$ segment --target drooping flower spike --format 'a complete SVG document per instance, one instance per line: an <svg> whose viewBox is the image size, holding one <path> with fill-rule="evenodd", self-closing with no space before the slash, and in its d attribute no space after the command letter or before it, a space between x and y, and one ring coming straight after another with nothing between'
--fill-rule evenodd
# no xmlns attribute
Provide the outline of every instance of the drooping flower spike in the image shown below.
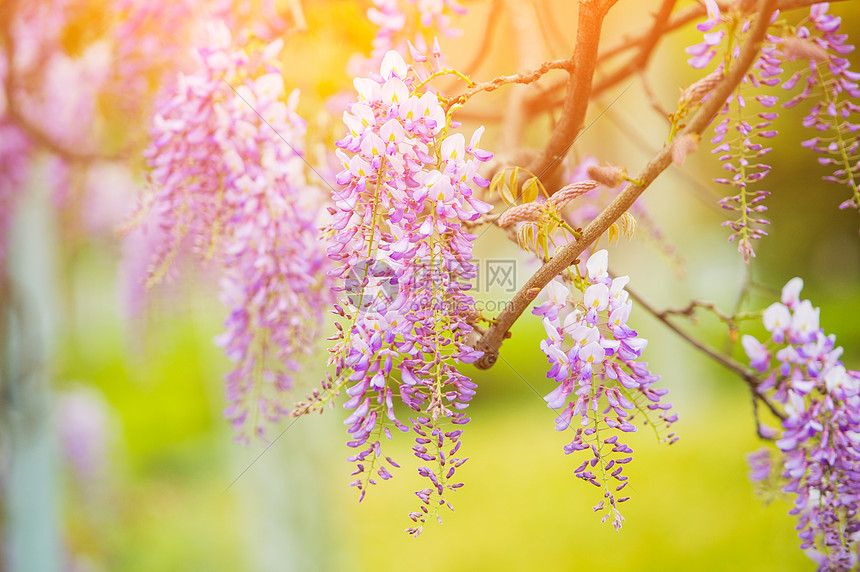
<svg viewBox="0 0 860 572"><path fill-rule="evenodd" d="M557 278L546 287L550 299L532 311L542 318L547 337L540 345L552 365L546 376L559 384L545 399L549 407L560 412L556 420L556 431L575 430L574 440L564 448L566 455L588 450L592 454L574 470L577 477L601 489L604 497L594 508L595 512L606 511L603 522L611 517L614 528L621 529L624 519L618 506L629 499L622 491L628 486L628 477L623 474L624 466L632 460L633 450L621 441L625 434L637 430L636 420L662 430L672 426L678 415L668 413L672 405L662 400L669 390L653 388L659 376L652 374L644 362L638 361L647 343L627 324L632 308L632 302L624 288L630 279L625 276L612 279L608 273L608 252L601 249L588 259L580 296L574 294ZM671 444L677 440L675 433L669 433L664 439Z"/></svg>
<svg viewBox="0 0 860 572"><path fill-rule="evenodd" d="M341 296L335 310L340 319L329 362L334 368L333 377L323 385L326 392L297 407L297 414L319 408L342 390L349 396L343 407L351 411L345 422L355 454L349 459L356 464L354 485L365 495L368 485L390 478L397 463L382 452L382 438L391 436L392 428L416 433L414 455L426 463L417 471L430 485L416 492L421 509L409 514L415 525L407 530L417 535L425 521L448 503L449 493L463 485L455 480L455 471L466 459L459 457L461 426L470 420L464 412L477 386L457 369L459 363L471 363L482 355L465 343L472 328L473 300L466 291L476 269L471 261L473 235L466 232L462 223L475 220L492 207L474 197L472 188L489 184L476 172L480 163L492 155L477 148L483 128L476 130L468 144L463 133L448 133L448 119L434 92L415 92L416 79L398 51L385 53L377 74L354 80L358 98L342 116L349 133L336 144L343 169L336 177L340 187L333 192L332 222L328 228L334 242L327 252L337 266L332 272ZM405 406L409 419L397 411L396 401Z"/></svg>
<svg viewBox="0 0 860 572"><path fill-rule="evenodd" d="M819 565L819 570L849 570L857 565L858 540L860 533L860 372L847 369L840 359L843 349L836 345L834 335L826 335L819 324L819 310L808 300L801 300L802 279L794 278L782 289L781 302L774 303L763 313L763 324L771 336L763 343L749 334L742 337L742 346L750 361L750 366L765 378L757 390L782 405L785 416L776 446L781 454L783 490L794 497L794 507L789 513L797 516L801 546ZM762 481L770 477L760 453L756 458L755 480Z"/></svg>
<svg viewBox="0 0 860 572"><path fill-rule="evenodd" d="M778 20L778 11L771 14L771 33L765 37L759 58L721 110L722 119L715 126L712 142L723 166L731 175L715 181L734 187L737 193L719 201L723 208L738 213L738 219L723 223L734 231L728 239L736 242L746 262L755 256L752 241L767 234L761 227L769 222L761 215L767 210L764 201L771 192L756 188L771 169L762 159L771 149L767 144L779 134L773 127L779 97L763 90L780 84L789 91L800 85L802 90L782 105L788 109L809 98L817 99L803 120L803 126L816 130L816 135L802 144L820 154L819 164L833 167L833 173L823 179L847 186L852 196L840 204L840 208L860 207L860 146L857 136L860 126L856 116L860 109L853 101L860 95L857 83L860 75L849 70L850 63L844 56L854 48L839 31L841 19L828 13L829 3L821 2L810 7L809 24L796 27ZM708 19L697 27L704 32L704 42L686 49L692 56L688 62L695 68L706 68L722 49L726 52L714 71L683 92L679 102L679 113L684 114L691 103L707 96L707 92L739 53L739 41L726 42L729 30L737 41L750 30L750 21L759 15L744 14L732 6L723 14L717 4L709 0L707 4ZM784 80L786 64L799 60L807 65ZM747 106L753 99L763 108L753 116Z"/></svg>
<svg viewBox="0 0 860 572"><path fill-rule="evenodd" d="M325 274L328 266L322 242L318 239L317 203L322 193L309 185L304 173L305 163L301 155L305 122L295 113L298 91L284 103L284 83L274 63L283 42L276 41L253 55L233 49L231 35L223 24L210 28L210 46L198 50L199 71L179 78L174 91L161 99L153 122L152 142L145 155L152 170L149 175L150 192L143 220L160 226L162 241L150 271L150 285L172 271L171 262L180 251L192 250L204 260L214 259L221 265L221 299L230 309L225 331L217 340L236 367L226 375L227 413L242 440L248 440L248 433L263 436L265 422L275 422L289 412L285 402L300 356L311 351L320 330L324 308L332 301ZM258 65L269 72L255 76Z"/></svg>

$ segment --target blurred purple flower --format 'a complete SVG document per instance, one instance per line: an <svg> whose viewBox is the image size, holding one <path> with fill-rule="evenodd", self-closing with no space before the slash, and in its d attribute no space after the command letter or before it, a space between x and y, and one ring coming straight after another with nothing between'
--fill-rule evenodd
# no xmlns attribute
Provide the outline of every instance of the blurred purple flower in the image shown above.
<svg viewBox="0 0 860 572"><path fill-rule="evenodd" d="M165 238L158 247L148 281L153 285L170 270L172 259L183 249L191 249L205 260L216 259L223 269L221 281L222 300L230 309L225 332L216 340L236 366L226 377L227 408L225 413L237 430L248 427L261 436L264 421L274 422L289 412L284 403L301 355L310 352L322 324L323 308L332 300L325 274L328 265L317 228L319 190L309 185L304 175L305 162L301 154L305 123L295 112L299 92L293 92L284 104L284 85L275 63L283 42L277 41L250 55L233 48L230 33L222 23L210 28L210 44L198 51L200 70L190 75L181 75L174 91L161 98L154 120L151 144L145 154L150 165L150 191L141 214L160 226L155 235Z"/></svg>

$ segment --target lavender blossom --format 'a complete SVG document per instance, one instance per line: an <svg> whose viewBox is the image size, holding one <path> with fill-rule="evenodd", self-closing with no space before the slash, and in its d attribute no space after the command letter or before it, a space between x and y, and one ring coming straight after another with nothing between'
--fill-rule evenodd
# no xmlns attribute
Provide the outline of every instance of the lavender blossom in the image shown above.
<svg viewBox="0 0 860 572"><path fill-rule="evenodd" d="M432 49L429 40L439 34L449 37L459 36L461 31L451 25L452 15L465 13L466 9L456 0L373 0L373 6L367 10L367 17L378 29L372 43L372 49L370 57L364 64L361 71L369 71L378 67L385 55L393 49L401 53L410 52L417 63L428 60L424 54ZM438 60L441 55L438 48L433 49L433 62L438 68Z"/></svg>
<svg viewBox="0 0 860 572"><path fill-rule="evenodd" d="M221 281L222 300L230 309L225 333L216 340L236 366L226 377L227 408L225 413L238 431L247 427L262 437L264 421L275 421L289 412L282 403L299 366L297 357L310 351L322 321L323 309L331 300L325 279L327 263L317 229L316 192L305 180L301 138L306 125L295 111L298 93L294 91L285 105L283 81L274 64L282 43L278 41L251 55L232 49L230 32L221 24L210 28L211 45L198 51L200 70L193 74L180 76L175 92L162 99L155 116L151 144L145 155L152 169L149 178L151 191L145 203L145 215L158 223L166 240L160 244L150 274L149 284L157 283L171 268L172 261L181 250L191 249L203 259L216 259L223 269ZM255 76L254 70L261 68L270 73Z"/></svg>
<svg viewBox="0 0 860 572"><path fill-rule="evenodd" d="M387 52L376 74L353 81L359 98L342 116L349 133L336 144L343 169L336 177L341 187L333 193L334 206L329 231L334 242L327 254L339 266L331 272L342 295L334 310L346 325L339 324L329 363L334 366L334 376L323 385L329 392L299 406L297 414L319 408L342 389L350 397L343 406L352 412L345 421L350 438L348 445L358 451L349 459L356 464L353 483L363 498L368 486L392 477L388 468L399 466L382 452L381 441L393 428L416 433L414 455L428 464L418 469L430 486L415 492L421 502L420 510L409 514L415 525L407 531L418 535L426 519L448 503L448 494L463 485L454 480L455 470L466 460L458 456L461 430L457 427L469 421L464 412L477 386L457 369L457 364L474 362L481 354L466 344L475 302L465 291L476 269L470 261L474 235L465 232L462 222L473 221L492 207L473 197L472 185L486 186L490 183L477 174L478 165L492 156L477 147L484 128L477 129L468 144L461 133L448 133L448 120L434 92L416 93L414 74L396 50ZM416 413L405 424L395 411L394 398Z"/></svg>
<svg viewBox="0 0 860 572"><path fill-rule="evenodd" d="M645 423L657 427L667 428L677 420L677 415L668 413L672 405L661 400L669 391L652 387L659 378L647 369L647 364L638 360L648 343L627 325L633 304L624 288L630 278L625 276L612 279L607 272L608 252L602 249L588 259L586 278L577 286L583 293L581 301L574 301L568 288L557 279L547 286L549 300L532 311L542 318L548 336L540 345L552 365L547 375L559 385L545 397L549 408L562 411L556 419L556 430L563 431L577 425L573 441L564 448L566 454L585 450L592 454L574 471L577 477L603 490L604 499L593 508L595 512L605 510L604 523L611 515L614 528L620 529L624 520L617 505L629 499L620 492L628 485L628 477L622 474L625 465L632 460L633 449L619 440L624 434L638 430L633 420L639 414ZM664 439L671 444L677 440L675 433L669 433Z"/></svg>
<svg viewBox="0 0 860 572"><path fill-rule="evenodd" d="M860 119L856 118L860 110L856 102L860 94L858 83L860 74L850 70L850 62L844 56L854 50L854 46L847 43L847 35L838 33L842 19L828 13L828 3L819 3L810 8L811 29L804 26L797 28L796 36L786 38L783 42L786 58L808 60L808 67L793 74L782 86L787 89L792 89L799 83L803 86L802 91L787 102L785 106L790 107L815 96L817 100L804 118L802 125L817 132L815 136L805 141L801 145L820 154L819 163L834 168L833 174L825 176L824 180L847 186L852 196L840 204L841 209L852 207L860 209L860 143L857 138L860 131Z"/></svg>
<svg viewBox="0 0 860 572"><path fill-rule="evenodd" d="M819 323L819 311L807 300L800 300L801 280L795 277L783 289L781 302L772 304L764 313L763 322L771 337L764 345L751 336L745 336L744 347L753 368L766 377L757 390L782 405L785 416L776 446L782 454L782 477L786 483L782 490L794 496L794 507L789 513L799 517L798 529L802 547L819 565L819 570L849 570L857 565L857 543L860 533L860 372L846 369L840 359L843 349L835 345L835 336L825 334ZM763 464L755 472L755 478L764 474Z"/></svg>
<svg viewBox="0 0 860 572"><path fill-rule="evenodd" d="M762 202L771 192L761 189L751 189L770 173L771 167L760 160L772 149L764 143L778 134L771 126L778 114L772 109L778 98L758 94L753 98L765 109L756 113L755 121L747 108L747 98L751 99L750 90L779 84L781 53L774 46L775 38L769 35L752 70L742 80L735 92L729 96L719 113L723 117L714 128L715 134L711 140L715 147L712 153L717 153L724 169L730 173L731 177L717 178L715 182L733 187L737 193L722 199L718 202L725 210L738 212L738 218L722 223L733 230L728 242L737 241L739 251L747 263L755 256L752 241L768 234L760 227L770 223L761 215L768 209ZM695 68L705 68L721 48L727 51L715 70L683 91L678 104L678 114L682 116L687 113L690 107L709 95L711 90L723 79L726 67L739 55L741 40L749 32L751 20L759 15L742 16L738 13L722 14L716 2L708 2L708 20L697 28L705 33L705 42L686 49L694 57L687 61ZM735 46L731 49L719 47L728 37L727 29L734 34L729 44ZM769 16L772 25L779 14L777 10ZM680 146L677 155L682 156Z"/></svg>

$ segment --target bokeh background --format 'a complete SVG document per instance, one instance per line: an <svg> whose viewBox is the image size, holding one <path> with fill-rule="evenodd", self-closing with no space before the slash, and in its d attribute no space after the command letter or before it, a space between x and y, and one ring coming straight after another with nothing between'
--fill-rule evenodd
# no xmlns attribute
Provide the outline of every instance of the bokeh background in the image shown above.
<svg viewBox="0 0 860 572"><path fill-rule="evenodd" d="M221 412L225 404L220 380L230 365L213 342L225 317L211 269L184 267L179 279L162 284L142 298L128 296L123 240L103 225L96 233L80 220L96 206L72 201L60 209L48 197L54 170L48 154L34 157L14 213L6 271L20 295L5 294L3 417L4 560L9 567L13 547L47 570L102 571L464 570L591 569L678 570L810 570L814 565L800 552L788 501L774 493L755 494L744 456L758 448L747 386L636 308L631 321L650 343L645 355L678 409L680 441L668 448L644 430L634 437L635 460L629 467L633 499L624 505L626 522L620 534L591 513L597 493L572 476L577 462L562 453L565 436L553 431L553 416L541 397L551 390L539 344L541 324L522 318L496 366L489 371L465 370L480 384L463 445L470 459L460 471L466 484L453 499L456 510L415 539L403 533L417 480L406 441L396 437L390 448L404 467L394 479L374 488L360 505L350 482L341 410L272 427L272 444L236 445ZM684 306L692 298L717 302L727 312L738 306L749 311L769 306L789 277L802 276L805 296L821 307L821 324L844 348L847 367L860 368L860 221L855 211L837 211L847 191L819 180L825 172L798 142L806 138L798 113L784 113L768 179L770 235L757 245L758 258L746 267L720 224L726 217L715 204L722 191L709 182L720 168L705 146L680 169L672 166L645 194L648 213L664 239L655 243L643 229L636 240L612 246L612 272L631 275L631 288L660 308ZM300 108L315 146L323 148L340 129L338 117L327 116L326 100L350 88L347 66L356 53L367 53L375 28L365 18L368 1L301 2L308 30L287 36L283 59L286 85L302 89ZM465 34L441 40L451 66L465 69L475 61L486 27L494 28L471 77L481 80L518 71L513 12L538 8L543 32L531 39L544 58L565 57L576 36L575 2L477 0L464 3L470 13L453 21ZM666 124L648 105L641 84L631 78L595 102L572 158L592 157L638 170L665 140ZM683 48L701 40L691 29L668 35L657 47L648 78L658 100L671 108L679 90L701 74L686 65ZM106 3L70 2L64 42L91 43L122 22ZM132 157L120 173L101 173L100 205L123 221L142 182L143 161ZM507 127L498 120L510 90L477 96L463 114L488 126L482 145L492 151ZM652 3L620 0L603 27L607 46L641 30ZM514 260L519 285L537 266L492 228L475 243L478 260ZM146 109L130 111L106 102L97 112L107 134L146 141ZM697 322L678 321L688 332L741 359L741 352L719 321L701 313ZM325 341L295 388L298 400L324 376ZM847 33L860 38L860 4L833 3ZM538 147L547 140L552 116L539 116L523 134L524 145ZM506 299L503 291L486 289L477 295L487 303ZM286 15L292 2L275 5ZM545 87L564 77L548 75ZM70 93L85 86L65 84Z"/></svg>

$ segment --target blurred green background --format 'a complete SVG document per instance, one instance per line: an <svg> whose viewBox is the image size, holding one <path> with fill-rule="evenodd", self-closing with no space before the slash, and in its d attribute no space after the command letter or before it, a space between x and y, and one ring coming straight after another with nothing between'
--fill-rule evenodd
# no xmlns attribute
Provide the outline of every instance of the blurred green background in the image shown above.
<svg viewBox="0 0 860 572"><path fill-rule="evenodd" d="M11 265L26 269L32 248L43 248L52 305L49 323L57 344L48 350L54 432L48 442L55 462L49 470L58 492L56 503L67 569L83 571L482 570L554 570L631 568L637 570L810 570L814 567L801 551L785 499L757 497L747 478L746 454L758 448L748 390L742 382L690 348L638 308L630 320L650 343L645 355L678 410L680 441L668 448L644 430L634 436L635 461L629 466L631 500L624 505L625 526L619 534L590 512L600 495L572 475L579 461L562 454L566 436L553 431L553 416L541 399L553 386L545 377L547 363L539 348L541 325L525 318L516 325L497 365L489 371L465 370L480 385L462 447L469 460L460 471L466 484L453 499L456 510L415 539L404 534L418 481L407 441L396 437L388 449L403 466L394 479L372 489L361 504L351 487L341 410L272 427L273 444L236 445L220 412L225 405L220 380L230 365L212 342L226 313L216 300L215 280L205 271L185 271L181 279L151 291L145 311L131 316L117 293L121 244L114 238L68 241L59 239L62 221L33 198L22 207L17 235L40 243L17 243ZM770 157L775 171L768 177L770 236L757 244L758 259L747 269L720 224L726 217L714 207L717 191L707 182L720 171L705 147L681 169L673 167L645 194L649 212L675 251L672 260L644 239L612 247L612 272L631 275L631 287L659 307L682 306L691 298L714 301L730 311L749 276L773 291L754 290L744 309L762 308L778 298L778 289L793 275L805 278L803 295L821 308L821 324L844 348L847 367L860 368L860 246L857 212L836 210L846 190L821 182L824 172L797 143L806 137L795 113L778 122L784 138ZM306 112L346 82L339 75L353 46L368 39L373 29L361 22L363 4L354 2L305 3L311 32L290 42L288 80L303 87ZM637 170L664 139L667 126L650 111L639 84L625 92L623 84L594 105L589 122L619 94L623 94L577 144L575 151ZM678 55L700 37L692 31L667 37L654 56L653 88L665 106L674 103L679 88L699 77ZM64 424L78 407L93 424L94 439L104 438L105 461L84 479L74 470L64 450ZM478 259L516 259L519 285L536 267L492 229L477 240ZM511 71L508 18L500 19L492 56L475 75L483 79ZM678 323L715 346L741 357L722 325L702 314L699 324ZM621 0L605 29L634 29L649 4ZM325 345L309 362L295 393L299 399L322 379ZM475 41L467 35L446 45L455 66L469 60ZM473 1L463 27L484 25L495 4ZM860 6L852 1L833 6L857 38ZM572 44L571 7L558 1L550 7ZM546 139L547 125L539 121L526 135L535 146ZM490 123L483 144L491 150L502 128ZM40 179L33 176L31 196L38 198ZM485 294L486 301L503 295L496 291Z"/></svg>

